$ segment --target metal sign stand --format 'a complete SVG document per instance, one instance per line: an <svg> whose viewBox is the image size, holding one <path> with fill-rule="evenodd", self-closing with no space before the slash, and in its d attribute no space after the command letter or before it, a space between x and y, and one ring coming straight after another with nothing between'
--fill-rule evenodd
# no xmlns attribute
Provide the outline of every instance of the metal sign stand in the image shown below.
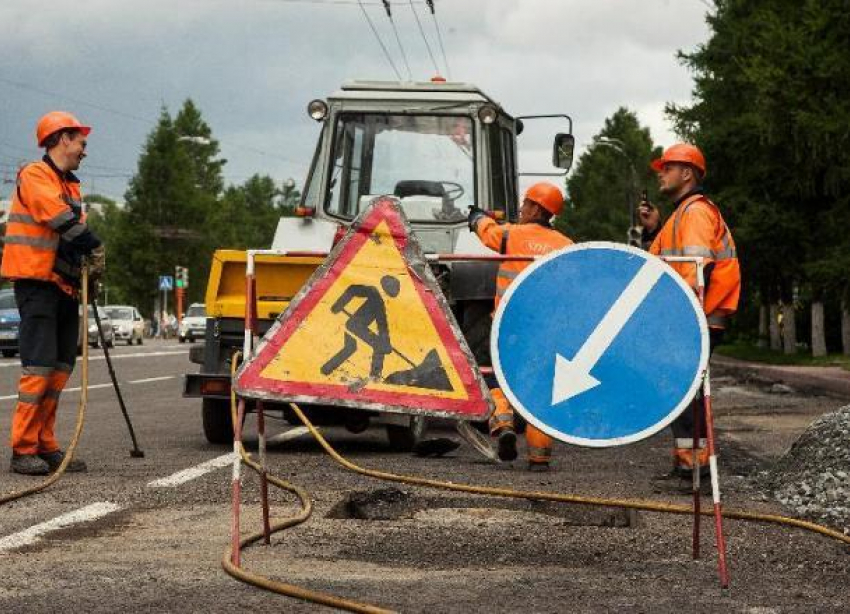
<svg viewBox="0 0 850 614"><path fill-rule="evenodd" d="M713 416L711 404L710 372L707 364L702 382L703 402L713 500L716 545L718 553L718 571L722 588L729 588L729 577L726 558L726 547L722 523L722 511ZM257 331L255 259L257 255L272 255L296 257L327 257L327 252L272 250L248 250L246 266L246 290L245 327L242 360L248 360L253 356ZM232 541L231 560L236 567L240 567L240 527L242 423L246 411L244 398L240 398L234 426L234 454L232 478L232 520L231 535ZM258 443L261 470L261 500L264 543L270 544L270 532L268 490L268 475L264 410L262 401L257 401L256 409L257 413ZM698 408L695 404L694 411L693 468L693 533L692 552L694 560L700 558L700 522L701 518L700 479L698 460L698 450L700 426L702 419ZM427 255L428 260L443 261L489 260L494 261L531 261L537 258L524 256L435 255ZM697 268L697 293L700 304L704 305L704 268L703 259L699 257L662 257L665 262L685 262L694 264Z"/></svg>
<svg viewBox="0 0 850 614"><path fill-rule="evenodd" d="M718 570L721 587L728 588L730 580L727 566L725 537L723 532L721 500L713 413L711 403L710 368L707 363L703 379L702 387L703 399L703 412L699 411L699 405L693 404L694 430L692 448L692 484L694 516L693 520L692 553L695 560L700 558L700 541L701 499L700 495L701 479L699 468L698 454L701 425L704 413L706 436L709 455L709 464L715 525L715 537L718 554ZM691 263L696 266L697 293L700 304L705 305L704 263L702 257L661 256L661 259L668 263L675 262Z"/></svg>

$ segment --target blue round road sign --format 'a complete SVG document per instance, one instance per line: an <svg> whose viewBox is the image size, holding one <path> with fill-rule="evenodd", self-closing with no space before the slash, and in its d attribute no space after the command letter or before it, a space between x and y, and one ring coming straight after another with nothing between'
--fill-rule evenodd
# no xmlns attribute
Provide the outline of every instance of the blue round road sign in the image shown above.
<svg viewBox="0 0 850 614"><path fill-rule="evenodd" d="M533 263L513 281L496 311L490 345L495 373L509 401L526 420L554 438L567 443L596 447L623 445L649 437L670 424L689 404L700 384L708 358L708 333L705 317L693 290L663 261L639 249L612 243L586 243L565 248Z"/></svg>

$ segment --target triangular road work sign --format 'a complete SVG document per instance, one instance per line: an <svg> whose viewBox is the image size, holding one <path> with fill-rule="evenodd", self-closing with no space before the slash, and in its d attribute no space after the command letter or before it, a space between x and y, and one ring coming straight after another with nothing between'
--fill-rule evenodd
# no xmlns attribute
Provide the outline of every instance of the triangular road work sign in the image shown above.
<svg viewBox="0 0 850 614"><path fill-rule="evenodd" d="M272 401L312 403L463 419L485 420L493 404L469 349L424 256L396 199L380 196L358 217L321 267L312 276L261 341L255 357L241 367L236 378L236 391L242 396Z"/></svg>

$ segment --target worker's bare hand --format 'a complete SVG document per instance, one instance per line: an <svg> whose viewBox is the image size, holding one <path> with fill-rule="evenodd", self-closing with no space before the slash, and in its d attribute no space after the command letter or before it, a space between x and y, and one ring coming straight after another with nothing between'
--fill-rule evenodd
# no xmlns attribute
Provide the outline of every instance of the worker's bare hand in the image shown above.
<svg viewBox="0 0 850 614"><path fill-rule="evenodd" d="M644 200L638 205L638 213L641 225L650 233L654 232L658 228L660 221L660 215L658 210L651 202Z"/></svg>

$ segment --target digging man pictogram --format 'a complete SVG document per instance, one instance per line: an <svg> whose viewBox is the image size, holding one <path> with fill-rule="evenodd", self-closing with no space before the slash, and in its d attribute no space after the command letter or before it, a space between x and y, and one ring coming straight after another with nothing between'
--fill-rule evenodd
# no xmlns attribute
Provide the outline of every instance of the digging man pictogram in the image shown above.
<svg viewBox="0 0 850 614"><path fill-rule="evenodd" d="M381 381L385 358L394 352L412 368L392 373L385 379L385 383L449 391L453 389L443 366L435 349L431 349L419 365L392 346L388 324L386 306L381 292L377 287L361 284L351 284L332 305L331 312L335 314L342 312L348 316L343 347L319 368L321 373L326 376L334 372L358 350L358 339L372 350L369 378ZM400 291L400 281L392 275L384 275L380 281L381 288L388 298L396 298ZM345 309L356 298L364 299L362 303L353 313Z"/></svg>

